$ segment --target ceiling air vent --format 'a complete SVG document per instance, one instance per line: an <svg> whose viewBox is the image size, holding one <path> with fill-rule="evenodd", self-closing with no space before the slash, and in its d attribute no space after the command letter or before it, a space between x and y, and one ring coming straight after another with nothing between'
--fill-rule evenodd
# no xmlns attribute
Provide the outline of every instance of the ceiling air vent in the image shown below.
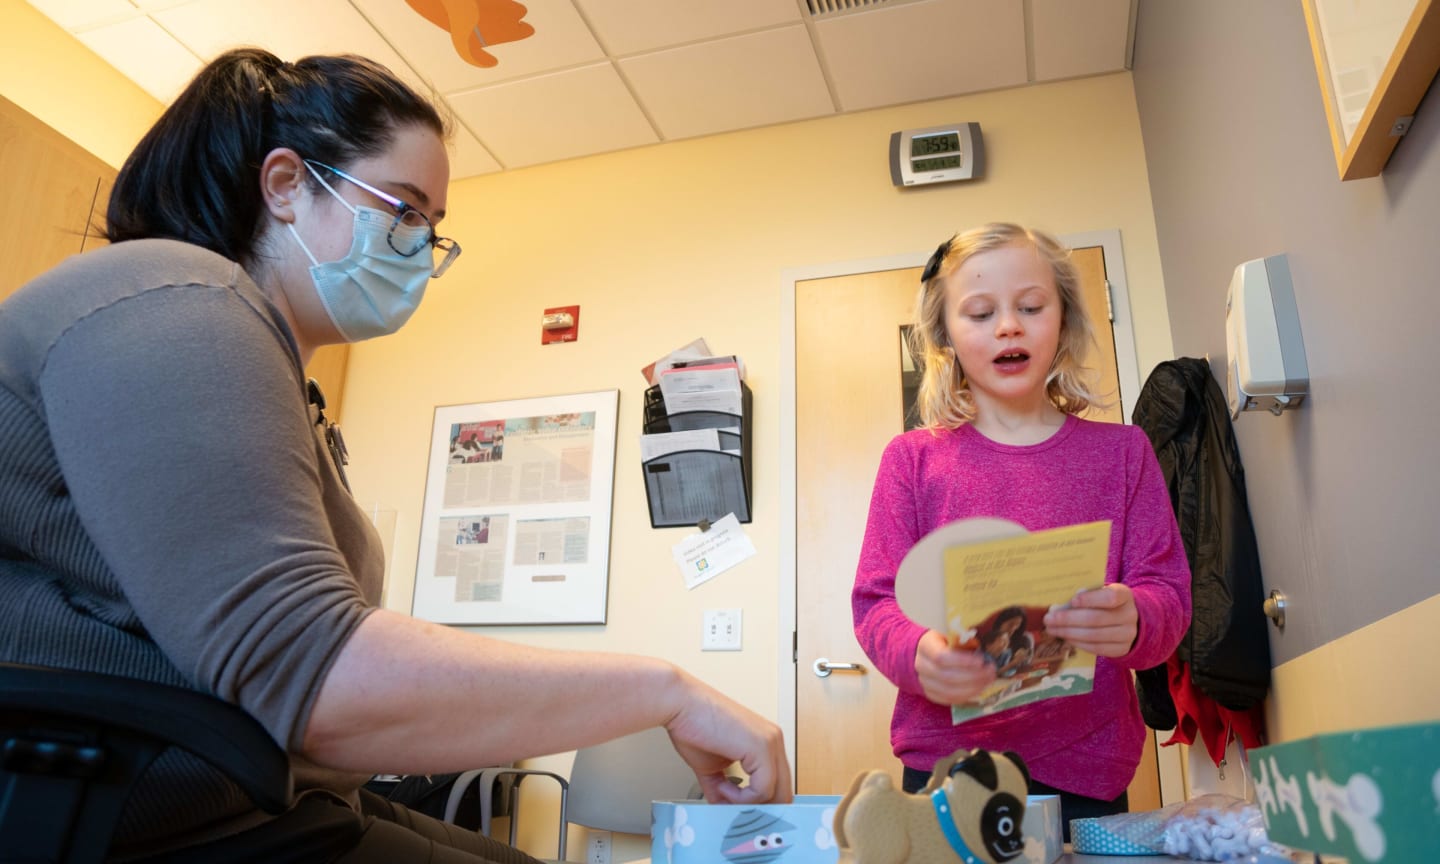
<svg viewBox="0 0 1440 864"><path fill-rule="evenodd" d="M905 0L805 0L805 4L811 17L822 17L889 5L897 5Z"/></svg>

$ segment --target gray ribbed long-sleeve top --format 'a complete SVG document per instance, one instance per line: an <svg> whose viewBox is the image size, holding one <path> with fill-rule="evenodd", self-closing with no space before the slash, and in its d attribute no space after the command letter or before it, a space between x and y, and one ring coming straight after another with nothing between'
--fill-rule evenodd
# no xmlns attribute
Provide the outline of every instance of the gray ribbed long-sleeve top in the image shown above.
<svg viewBox="0 0 1440 864"><path fill-rule="evenodd" d="M0 659L109 673L193 688L241 705L293 754L299 746L320 685L343 643L379 600L384 558L378 536L345 490L315 425L296 344L281 315L237 264L195 246L163 239L123 242L69 259L0 303ZM126 812L121 839L143 847L158 838L231 831L263 819L236 788L195 758L172 752L158 761ZM291 755L298 788L325 788L349 796L366 778L320 769Z"/></svg>

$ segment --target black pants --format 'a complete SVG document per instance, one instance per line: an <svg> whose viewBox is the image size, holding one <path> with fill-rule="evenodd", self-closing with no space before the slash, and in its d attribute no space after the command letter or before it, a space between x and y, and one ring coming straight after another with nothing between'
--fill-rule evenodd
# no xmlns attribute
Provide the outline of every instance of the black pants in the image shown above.
<svg viewBox="0 0 1440 864"><path fill-rule="evenodd" d="M304 796L290 811L263 825L228 838L145 860L144 864L247 864L252 861L267 864L472 864L539 864L538 859L477 833L413 811L362 789L360 814L334 798L322 795Z"/></svg>
<svg viewBox="0 0 1440 864"><path fill-rule="evenodd" d="M1058 789L1031 779L1027 792L1032 795L1055 795L1060 796L1063 842L1070 843L1070 819L1100 817L1128 811L1128 793L1123 792L1116 798L1109 801L1097 799ZM904 766L902 781L903 791L913 794L923 789L930 779L930 773Z"/></svg>

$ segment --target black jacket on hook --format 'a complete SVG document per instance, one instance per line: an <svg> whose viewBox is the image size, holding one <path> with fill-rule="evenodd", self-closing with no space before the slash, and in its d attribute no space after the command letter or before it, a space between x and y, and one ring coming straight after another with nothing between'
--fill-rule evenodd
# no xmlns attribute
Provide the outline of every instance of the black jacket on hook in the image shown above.
<svg viewBox="0 0 1440 864"><path fill-rule="evenodd" d="M1247 502L1244 473L1224 397L1205 359L1182 358L1159 364L1145 381L1131 418L1149 437L1167 482L1192 575L1192 623L1176 652L1188 668L1194 686L1221 706L1238 712L1259 705L1269 688L1271 666L1258 550ZM1141 710L1151 728L1163 729L1175 726L1176 714L1163 665L1139 673Z"/></svg>

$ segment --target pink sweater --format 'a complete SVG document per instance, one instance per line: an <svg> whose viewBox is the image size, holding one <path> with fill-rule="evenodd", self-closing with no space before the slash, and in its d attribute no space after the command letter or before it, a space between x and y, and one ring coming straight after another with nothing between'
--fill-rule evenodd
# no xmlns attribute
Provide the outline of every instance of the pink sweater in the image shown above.
<svg viewBox="0 0 1440 864"><path fill-rule="evenodd" d="M893 438L883 455L874 489L852 597L856 637L871 660L899 689L890 732L894 752L906 766L929 772L937 760L962 746L1019 752L1036 781L1091 797L1113 799L1129 785L1140 758L1145 734L1130 671L1162 664L1177 646L1190 621L1190 574L1165 483L1148 439L1138 427L1084 421L1071 416L1051 439L1028 447L994 443L968 425L949 431L916 430ZM955 519L981 516L1007 518L1033 531L1100 520L1113 522L1106 582L1122 581L1132 589L1139 616L1138 638L1130 654L1117 659L1098 658L1092 693L1039 701L952 726L949 708L926 700L913 663L923 628L903 615L894 597L894 576L906 552L930 530Z"/></svg>

